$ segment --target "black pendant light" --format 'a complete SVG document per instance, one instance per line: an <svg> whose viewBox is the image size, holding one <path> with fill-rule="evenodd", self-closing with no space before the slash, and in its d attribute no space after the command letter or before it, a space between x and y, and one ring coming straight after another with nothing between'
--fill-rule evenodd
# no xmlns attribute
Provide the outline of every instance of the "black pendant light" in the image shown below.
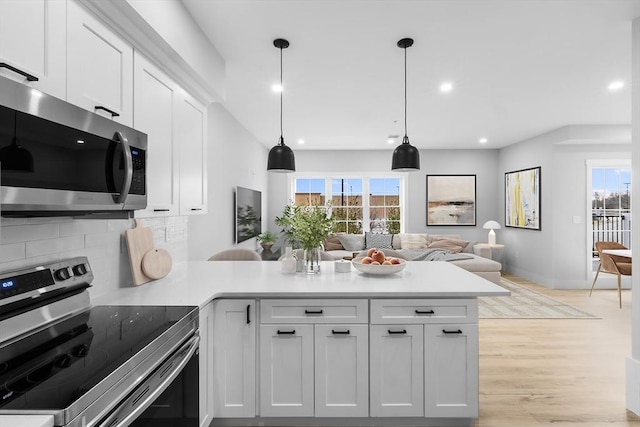
<svg viewBox="0 0 640 427"><path fill-rule="evenodd" d="M289 42L284 39L276 39L273 43L276 48L280 49L280 130L281 132L278 144L269 150L268 159L268 163L267 170L271 172L282 172L284 173L295 172L295 159L294 154L291 148L285 145L283 136L282 123L283 110L282 95L282 50L289 47Z"/></svg>
<svg viewBox="0 0 640 427"><path fill-rule="evenodd" d="M402 144L395 148L392 158L392 170L399 171L414 171L420 169L420 158L418 149L410 144L407 134L407 94L406 49L413 45L414 40L410 38L405 38L397 41L397 46L404 49L404 114L405 118L404 122L405 130L405 134L402 141Z"/></svg>

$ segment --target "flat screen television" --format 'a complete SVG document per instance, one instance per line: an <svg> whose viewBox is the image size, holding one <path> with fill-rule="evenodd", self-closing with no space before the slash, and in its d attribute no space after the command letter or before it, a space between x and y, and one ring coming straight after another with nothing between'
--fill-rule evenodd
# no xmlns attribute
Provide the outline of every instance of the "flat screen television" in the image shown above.
<svg viewBox="0 0 640 427"><path fill-rule="evenodd" d="M261 209L261 192L259 191L237 186L235 194L235 226L236 244L257 236L262 232Z"/></svg>

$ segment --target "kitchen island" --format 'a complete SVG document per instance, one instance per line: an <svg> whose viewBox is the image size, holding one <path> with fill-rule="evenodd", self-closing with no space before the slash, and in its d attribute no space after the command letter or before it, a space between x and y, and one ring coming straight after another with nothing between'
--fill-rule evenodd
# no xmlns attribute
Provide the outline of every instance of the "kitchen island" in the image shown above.
<svg viewBox="0 0 640 427"><path fill-rule="evenodd" d="M478 415L478 320L477 297L509 295L509 291L447 262L410 262L402 272L388 276L371 276L352 270L348 273L335 272L333 262L322 262L320 275L281 274L279 262L191 262L178 264L166 278L137 287L124 288L95 300L92 304L145 305L192 305L200 307L200 413L201 425L378 425L473 426Z"/></svg>

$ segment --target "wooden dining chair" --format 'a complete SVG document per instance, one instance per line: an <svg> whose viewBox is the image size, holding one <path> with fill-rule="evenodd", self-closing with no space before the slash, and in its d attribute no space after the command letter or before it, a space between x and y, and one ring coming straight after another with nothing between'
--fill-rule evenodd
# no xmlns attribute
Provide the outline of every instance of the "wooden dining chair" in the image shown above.
<svg viewBox="0 0 640 427"><path fill-rule="evenodd" d="M594 244L599 256L599 262L598 267L591 289L589 296L591 296L597 279L601 270L606 273L617 274L617 285L620 309L622 308L621 299L621 276L631 276L632 272L631 262L631 258L627 257L617 256L604 253L603 251L609 249L629 249L618 242L599 241Z"/></svg>

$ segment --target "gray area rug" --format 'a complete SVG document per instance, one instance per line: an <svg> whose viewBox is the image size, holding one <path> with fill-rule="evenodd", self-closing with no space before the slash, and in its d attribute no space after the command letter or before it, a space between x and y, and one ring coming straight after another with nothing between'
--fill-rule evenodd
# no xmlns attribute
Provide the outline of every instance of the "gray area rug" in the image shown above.
<svg viewBox="0 0 640 427"><path fill-rule="evenodd" d="M501 278L501 286L507 289L511 292L511 296L505 297L479 297L479 318L490 318L559 319L597 319L599 318L581 310L542 294L517 284L505 278Z"/></svg>

